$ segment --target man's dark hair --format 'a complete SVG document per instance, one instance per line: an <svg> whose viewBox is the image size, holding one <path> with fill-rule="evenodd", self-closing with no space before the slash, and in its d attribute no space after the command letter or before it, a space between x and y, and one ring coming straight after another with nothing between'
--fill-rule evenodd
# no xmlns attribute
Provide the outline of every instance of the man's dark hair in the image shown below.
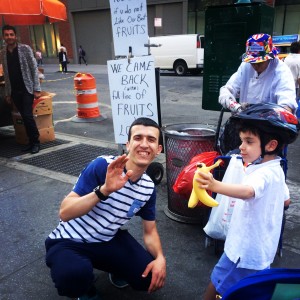
<svg viewBox="0 0 300 300"><path fill-rule="evenodd" d="M290 47L290 52L293 53L298 54L300 51L300 43L298 40L297 42L293 42Z"/></svg>
<svg viewBox="0 0 300 300"><path fill-rule="evenodd" d="M4 31L7 30L13 30L16 35L16 31L15 27L14 27L10 25L4 25L2 28L2 35L4 35Z"/></svg>
<svg viewBox="0 0 300 300"><path fill-rule="evenodd" d="M131 137L131 131L132 127L138 125L149 126L157 128L159 131L159 139L158 142L160 143L158 144L163 146L163 138L161 129L159 125L153 120L149 118L143 117L139 117L141 118L136 119L131 125L129 129L128 136L128 141L130 141Z"/></svg>

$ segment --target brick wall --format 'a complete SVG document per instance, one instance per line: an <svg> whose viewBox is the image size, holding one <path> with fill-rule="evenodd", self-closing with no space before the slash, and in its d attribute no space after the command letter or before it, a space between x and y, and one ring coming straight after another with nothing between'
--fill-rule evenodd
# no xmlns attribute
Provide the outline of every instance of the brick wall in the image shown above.
<svg viewBox="0 0 300 300"><path fill-rule="evenodd" d="M17 33L19 42L20 42L24 44L30 45L32 48L31 38L30 40L30 35L29 26L18 26Z"/></svg>
<svg viewBox="0 0 300 300"><path fill-rule="evenodd" d="M70 24L68 18L67 21L63 22L58 22L58 28L60 40L62 44L66 47L68 53L68 57L69 59L73 59L74 55L73 54L72 44L71 37ZM67 17L68 15L68 4L66 0L59 0L63 3L64 3L67 9Z"/></svg>

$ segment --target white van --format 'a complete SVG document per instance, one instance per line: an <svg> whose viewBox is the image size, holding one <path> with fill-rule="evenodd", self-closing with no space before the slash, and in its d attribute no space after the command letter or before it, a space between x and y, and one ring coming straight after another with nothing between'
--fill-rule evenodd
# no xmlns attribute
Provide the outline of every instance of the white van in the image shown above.
<svg viewBox="0 0 300 300"><path fill-rule="evenodd" d="M199 73L203 70L204 58L204 36L197 34L185 34L181 35L158 36L149 38L150 42L150 53L154 56L155 63L155 67L158 67L163 70L174 70L177 75L185 75L189 71ZM151 45L162 45L158 47L151 47Z"/></svg>

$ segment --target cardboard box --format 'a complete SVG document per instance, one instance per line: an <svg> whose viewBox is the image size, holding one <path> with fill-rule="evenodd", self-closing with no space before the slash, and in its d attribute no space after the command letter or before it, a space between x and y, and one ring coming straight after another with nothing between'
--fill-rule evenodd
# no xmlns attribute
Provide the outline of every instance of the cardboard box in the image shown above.
<svg viewBox="0 0 300 300"><path fill-rule="evenodd" d="M47 115L42 115L34 116L35 121L38 129L41 129L53 127L53 115L51 114Z"/></svg>
<svg viewBox="0 0 300 300"><path fill-rule="evenodd" d="M41 93L41 97L37 99L34 100L33 105L33 114L36 115L40 115L51 114L53 113L52 102L52 98L56 95L53 93L51 93L43 91Z"/></svg>
<svg viewBox="0 0 300 300"><path fill-rule="evenodd" d="M53 126L48 128L39 129L40 137L40 139L39 137L41 143L43 143L55 140L55 135L54 128Z"/></svg>
<svg viewBox="0 0 300 300"><path fill-rule="evenodd" d="M34 119L37 125L40 135L39 139L41 143L43 143L55 140L55 136L53 124L53 117L52 113L47 115L42 115L34 116ZM15 131L16 139L17 143L22 144L28 144L29 141L25 129L23 120L19 112L13 112L12 115Z"/></svg>
<svg viewBox="0 0 300 300"><path fill-rule="evenodd" d="M43 143L55 140L55 136L54 127L51 127L47 128L39 129L40 137L39 136L40 143ZM28 144L29 142L24 126L15 126L16 142L20 144Z"/></svg>
<svg viewBox="0 0 300 300"><path fill-rule="evenodd" d="M53 127L53 115L51 114L47 114L49 115L38 115L34 116L34 119L36 123L38 129L42 129L46 128ZM15 127L18 126L24 126L24 123L22 118L19 112L12 112L13 123Z"/></svg>

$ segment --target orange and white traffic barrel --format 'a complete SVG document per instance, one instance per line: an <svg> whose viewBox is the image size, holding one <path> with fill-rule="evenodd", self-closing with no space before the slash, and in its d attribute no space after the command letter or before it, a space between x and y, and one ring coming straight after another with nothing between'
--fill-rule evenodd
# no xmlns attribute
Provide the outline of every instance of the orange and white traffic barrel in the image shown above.
<svg viewBox="0 0 300 300"><path fill-rule="evenodd" d="M71 120L77 122L89 122L100 121L104 119L100 114L100 110L98 104L98 99L96 87L96 81L94 77L90 74L77 73L74 77L74 87L76 92L77 110L77 115Z"/></svg>

